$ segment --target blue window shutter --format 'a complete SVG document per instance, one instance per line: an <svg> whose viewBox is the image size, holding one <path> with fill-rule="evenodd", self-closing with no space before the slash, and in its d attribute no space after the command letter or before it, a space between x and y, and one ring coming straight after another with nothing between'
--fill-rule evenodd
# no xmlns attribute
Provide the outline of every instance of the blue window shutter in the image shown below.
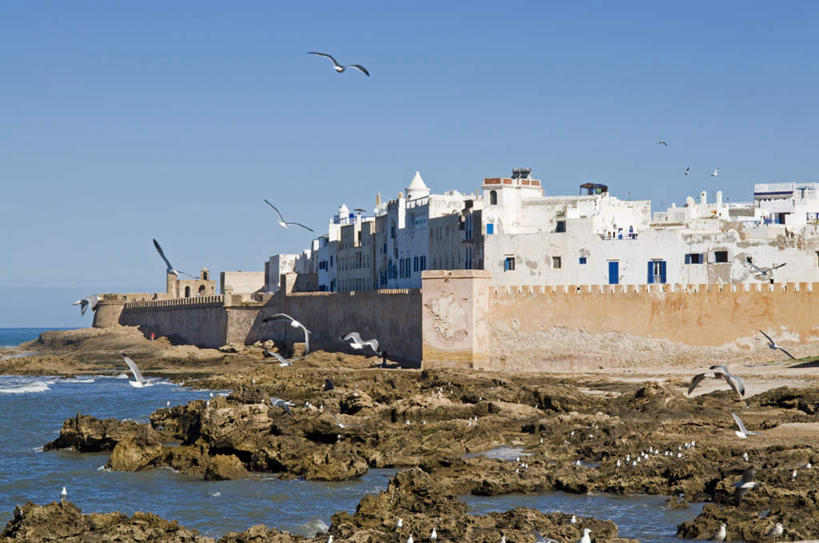
<svg viewBox="0 0 819 543"><path fill-rule="evenodd" d="M492 223L487 223L486 231L487 235L490 235L494 233L494 224Z"/></svg>
<svg viewBox="0 0 819 543"><path fill-rule="evenodd" d="M660 283L666 284L666 262L661 260L660 265Z"/></svg>
<svg viewBox="0 0 819 543"><path fill-rule="evenodd" d="M685 254L685 264L691 264L692 256L691 254Z"/></svg>
<svg viewBox="0 0 819 543"><path fill-rule="evenodd" d="M649 284L653 284L654 282L654 270L653 261L648 261L648 268L647 283Z"/></svg>

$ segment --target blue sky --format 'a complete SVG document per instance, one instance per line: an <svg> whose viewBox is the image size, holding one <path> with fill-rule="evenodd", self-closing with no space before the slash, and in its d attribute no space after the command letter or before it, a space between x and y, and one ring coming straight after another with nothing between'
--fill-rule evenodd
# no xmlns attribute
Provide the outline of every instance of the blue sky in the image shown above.
<svg viewBox="0 0 819 543"><path fill-rule="evenodd" d="M656 209L701 191L721 188L732 201L749 200L755 182L817 179L817 48L815 33L819 2L485 2L457 3L313 2L306 6L253 2L74 2L58 3L2 2L0 17L0 326L83 326L91 322L69 304L82 295L107 291L162 291L164 268L150 242L157 237L176 266L184 270L261 270L268 254L297 251L309 243L310 233L279 230L261 198L273 200L291 217L322 230L339 203L371 209L377 192L391 198L406 186L417 168L433 190L474 190L484 177L508 174L514 166L531 166L550 194L576 194L580 182L604 181L619 198L652 199ZM372 77L355 72L333 73L328 60L304 54L312 50L332 52L341 62L367 65ZM719 166L718 179L707 175Z"/></svg>

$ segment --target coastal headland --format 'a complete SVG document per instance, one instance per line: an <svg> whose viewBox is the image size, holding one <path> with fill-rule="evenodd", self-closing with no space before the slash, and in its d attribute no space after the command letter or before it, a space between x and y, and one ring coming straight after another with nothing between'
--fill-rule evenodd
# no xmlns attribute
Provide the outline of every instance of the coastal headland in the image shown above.
<svg viewBox="0 0 819 543"><path fill-rule="evenodd" d="M250 477L263 473L283 477L333 481L358 477L370 468L387 467L399 470L382 493L363 497L354 513L334 514L328 533L305 541L404 542L412 534L415 541L427 541L434 527L439 541L532 542L534 529L559 541L578 541L587 527L594 541L623 541L611 520L547 513L519 507L503 513L471 515L460 496L552 492L668 495L667 508L705 502L701 515L677 527L678 537L710 540L725 522L728 540L774 541L768 534L778 521L785 528L778 540L819 539L819 450L819 377L815 358L784 362L772 351L769 361L729 364L731 371L744 379L746 394L741 398L721 379L707 379L688 395L692 375L707 370L712 360L667 363L661 351L635 365L600 365L535 372L496 372L441 368L424 370L380 367L380 358L315 351L283 368L262 356L263 348L277 349L272 343L210 349L173 345L163 337L151 342L133 327L44 332L38 340L1 353L20 355L0 360L0 373L76 376L122 372L121 351L135 359L146 376L167 379L190 386L230 391L229 395L156 410L147 424L79 414L64 421L58 438L43 446L89 452L110 451L108 469L138 471L167 467L208 480ZM203 542L211 539L150 514L84 514L70 503L21 504L0 536L0 541L82 541L101 540ZM257 526L223 536L219 542L285 542L306 540L270 527ZM757 485L738 498L735 485L748 467L755 467ZM761 432L740 440L731 413L738 414L749 430ZM284 355L300 357L302 345L280 346ZM290 412L269 402L272 397L292 402ZM508 455L476 455L504 449Z"/></svg>

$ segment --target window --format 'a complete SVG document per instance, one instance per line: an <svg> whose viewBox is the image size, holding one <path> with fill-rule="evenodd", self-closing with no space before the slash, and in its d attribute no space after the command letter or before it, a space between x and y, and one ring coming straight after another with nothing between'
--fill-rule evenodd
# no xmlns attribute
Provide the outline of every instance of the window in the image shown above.
<svg viewBox="0 0 819 543"><path fill-rule="evenodd" d="M647 284L653 284L660 283L662 284L666 283L666 262L662 260L652 260L648 262L648 271Z"/></svg>
<svg viewBox="0 0 819 543"><path fill-rule="evenodd" d="M566 231L566 221L562 220L556 222L556 225L555 232L560 233L565 233Z"/></svg>
<svg viewBox="0 0 819 543"><path fill-rule="evenodd" d="M496 205L497 203L497 191L493 190L491 190L489 195L490 205Z"/></svg>
<svg viewBox="0 0 819 543"><path fill-rule="evenodd" d="M714 261L717 263L727 263L728 261L728 252L726 251L715 251L714 254Z"/></svg>
<svg viewBox="0 0 819 543"><path fill-rule="evenodd" d="M419 260L417 256L413 257L413 272L417 272L418 270L418 264L419 264L418 260Z"/></svg>
<svg viewBox="0 0 819 543"><path fill-rule="evenodd" d="M552 259L552 265L553 269L560 269L562 266L562 260L560 256L553 256Z"/></svg>
<svg viewBox="0 0 819 543"><path fill-rule="evenodd" d="M689 253L685 255L685 264L702 264L704 261L704 255L701 253Z"/></svg>
<svg viewBox="0 0 819 543"><path fill-rule="evenodd" d="M420 263L419 261L420 270L422 271L426 269L426 259L425 255L420 257Z"/></svg>
<svg viewBox="0 0 819 543"><path fill-rule="evenodd" d="M580 265L584 265L587 264L587 257L583 256L579 257L579 263Z"/></svg>
<svg viewBox="0 0 819 543"><path fill-rule="evenodd" d="M330 267L334 266L333 265L334 257L332 256L330 256L329 263Z"/></svg>
<svg viewBox="0 0 819 543"><path fill-rule="evenodd" d="M817 266L819 266L819 251L816 251L817 261Z"/></svg>
<svg viewBox="0 0 819 543"><path fill-rule="evenodd" d="M492 223L487 223L486 228L486 233L487 235L491 235L494 234L494 224Z"/></svg>
<svg viewBox="0 0 819 543"><path fill-rule="evenodd" d="M514 271L515 269L515 259L514 255L509 257L504 258L504 271Z"/></svg>
<svg viewBox="0 0 819 543"><path fill-rule="evenodd" d="M198 290L198 296L205 296L206 294L206 288L204 285L200 285L200 286Z"/></svg>
<svg viewBox="0 0 819 543"><path fill-rule="evenodd" d="M473 217L471 213L468 213L465 218L465 239L472 239L473 233Z"/></svg>
<svg viewBox="0 0 819 543"><path fill-rule="evenodd" d="M391 238L396 238L396 228L394 224L392 224L391 227Z"/></svg>
<svg viewBox="0 0 819 543"><path fill-rule="evenodd" d="M185 298L189 298L191 294L191 290L190 286L186 286L184 292L185 294Z"/></svg>

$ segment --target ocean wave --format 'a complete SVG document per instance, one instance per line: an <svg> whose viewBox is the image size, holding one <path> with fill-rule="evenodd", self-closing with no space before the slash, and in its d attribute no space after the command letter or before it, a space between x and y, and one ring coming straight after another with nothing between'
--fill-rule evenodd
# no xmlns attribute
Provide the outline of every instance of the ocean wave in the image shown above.
<svg viewBox="0 0 819 543"><path fill-rule="evenodd" d="M38 393L45 392L50 390L49 384L53 384L53 382L33 382L35 383L22 384L22 385L0 388L0 394L15 394Z"/></svg>
<svg viewBox="0 0 819 543"><path fill-rule="evenodd" d="M304 530L305 535L310 538L316 537L319 534L326 534L329 530L329 526L321 519L312 519L301 526Z"/></svg>
<svg viewBox="0 0 819 543"><path fill-rule="evenodd" d="M94 383L96 379L90 378L66 378L61 381L64 383L87 384Z"/></svg>

